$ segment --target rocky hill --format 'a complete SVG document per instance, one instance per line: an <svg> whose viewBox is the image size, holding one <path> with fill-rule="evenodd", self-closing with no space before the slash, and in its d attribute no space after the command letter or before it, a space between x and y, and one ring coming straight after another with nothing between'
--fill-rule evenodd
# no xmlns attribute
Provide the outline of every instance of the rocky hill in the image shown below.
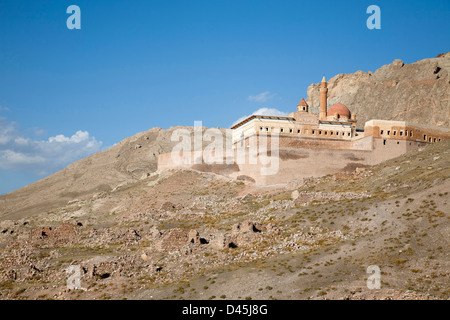
<svg viewBox="0 0 450 320"><path fill-rule="evenodd" d="M364 125L364 121L372 119L384 119L403 120L448 127L450 116L450 52L434 58L422 60L415 63L404 65L400 59L378 69L375 73L358 71L352 74L339 74L328 81L328 101L329 105L339 102L346 104L358 117L360 127ZM73 199L83 199L97 193L112 190L122 185L135 182L157 170L157 158L159 154L169 152L177 142L170 141L173 131L182 127L173 127L169 129L154 128L125 139L107 150L73 163L66 168L44 179L6 195L0 196L0 219L18 218L27 217L62 205ZM307 100L311 107L311 112L318 112L319 90L320 83L309 86ZM192 133L192 127L183 127Z"/></svg>
<svg viewBox="0 0 450 320"><path fill-rule="evenodd" d="M383 66L374 72L367 72L359 71L348 74L339 74L328 80L328 107L338 102L345 104L351 112L357 114L359 128L363 127L365 122L372 119L402 120L438 126L449 127L450 115L450 51L435 58L425 59L409 64L405 64L398 59L387 65ZM307 91L308 95L307 102L310 106L312 112L319 112L319 93L320 83L310 84Z"/></svg>
<svg viewBox="0 0 450 320"><path fill-rule="evenodd" d="M154 128L125 139L107 150L85 158L71 164L66 168L37 182L0 197L0 219L17 219L32 216L61 206L74 199L83 199L88 198L97 193L109 191L126 184L135 182L153 172L157 170L157 156L161 153L169 152L177 142L170 141L174 130L182 128L193 132L191 127L173 127L169 129Z"/></svg>
<svg viewBox="0 0 450 320"><path fill-rule="evenodd" d="M65 169L35 183L0 197L0 299L311 299L448 299L450 295L448 248L450 231L448 192L450 185L450 141L435 143L375 166L313 179L306 179L304 183L259 187L246 180L238 181L204 170L157 170L157 155L171 151L176 142L170 140L175 128L168 129L154 128L126 139L106 150L71 164ZM360 122L372 118L402 119L448 127L449 115L449 54L405 65L399 60L372 73L359 72L349 75L338 75L329 81L330 104L340 101L359 114ZM368 265L378 265L382 272L381 290L369 290L366 285ZM82 289L67 289L68 266L80 267ZM316 99L315 84L308 89L310 106ZM434 110L428 114L421 109L428 105ZM411 103L386 104L404 99Z"/></svg>
<svg viewBox="0 0 450 320"><path fill-rule="evenodd" d="M258 188L250 183L231 180L219 175L191 170L170 171L152 174L146 178L80 199L73 199L54 209L25 218L0 220L0 299L309 299L448 299L450 295L448 248L450 227L448 197L450 185L450 141L433 144L370 168L308 180L304 185L276 189ZM372 290L367 286L368 266L374 265L381 269L381 288ZM67 288L68 269L78 268L81 289Z"/></svg>

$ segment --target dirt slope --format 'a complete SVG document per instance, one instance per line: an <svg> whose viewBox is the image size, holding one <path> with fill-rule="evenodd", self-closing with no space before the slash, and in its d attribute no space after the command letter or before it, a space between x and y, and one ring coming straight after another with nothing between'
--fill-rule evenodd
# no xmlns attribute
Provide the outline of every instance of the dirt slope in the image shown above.
<svg viewBox="0 0 450 320"><path fill-rule="evenodd" d="M450 181L450 141L430 145L422 149L370 168L356 170L349 174L337 174L306 181L306 185L284 189L257 188L210 173L188 170L162 172L93 196L71 201L51 211L35 215L30 219L13 219L0 222L0 299L9 299L328 299L448 299L450 294L448 246L450 233L449 197ZM82 290L68 290L66 269L70 266L80 266ZM371 290L366 287L367 269L372 264L381 268L381 289Z"/></svg>
<svg viewBox="0 0 450 320"><path fill-rule="evenodd" d="M112 190L121 185L138 181L142 176L156 171L158 154L170 152L178 142L171 141L172 133L178 129L186 129L192 133L192 127L172 127L169 129L153 128L145 132L139 133L122 141L105 151L100 152L71 164L66 168L30 185L5 195L0 196L0 219L17 219L48 211L63 205L72 200L89 198L98 193Z"/></svg>

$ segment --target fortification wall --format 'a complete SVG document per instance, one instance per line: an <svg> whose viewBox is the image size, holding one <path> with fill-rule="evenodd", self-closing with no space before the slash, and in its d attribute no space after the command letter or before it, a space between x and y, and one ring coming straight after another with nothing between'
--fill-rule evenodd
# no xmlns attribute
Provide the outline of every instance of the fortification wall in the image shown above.
<svg viewBox="0 0 450 320"><path fill-rule="evenodd" d="M255 180L255 183L259 185L281 184L294 180L302 181L303 178L312 177L317 177L342 171L352 171L357 167L366 167L370 165L372 161L372 151L357 150L324 149L304 148L292 148L288 149L283 149L279 150L279 156L278 169L275 175L265 175L261 173L262 165L239 164L239 172L232 173L229 177L237 178L239 175L248 176ZM270 168L270 165L265 166Z"/></svg>
<svg viewBox="0 0 450 320"><path fill-rule="evenodd" d="M244 162L232 162L236 159L237 150L234 150L234 155L230 153L228 164L215 165L201 164L195 164L195 159L201 159L193 153L186 153L185 155L191 163L174 163L171 154L162 154L158 156L158 170L179 168L184 169L193 169L201 171L214 172L236 179L240 176L247 176L251 178L259 185L281 184L294 180L302 181L303 178L320 176L345 171L349 172L358 167L368 167L401 155L426 144L422 142L394 139L374 138L370 136L348 141L328 141L324 139L284 139L280 137L280 146L278 150L278 160L276 164L270 157L267 165L261 163L251 164L249 157L249 147L244 148L245 152ZM264 175L261 168L278 168L274 174ZM269 152L269 156L276 154L273 152Z"/></svg>

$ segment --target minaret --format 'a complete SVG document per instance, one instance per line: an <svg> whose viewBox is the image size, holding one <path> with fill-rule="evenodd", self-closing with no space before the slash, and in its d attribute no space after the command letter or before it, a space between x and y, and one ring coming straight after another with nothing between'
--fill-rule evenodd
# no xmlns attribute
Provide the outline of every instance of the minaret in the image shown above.
<svg viewBox="0 0 450 320"><path fill-rule="evenodd" d="M327 86L327 82L325 78L325 76L324 75L321 83L320 94L320 107L319 120L326 120L327 114L327 93L328 91Z"/></svg>

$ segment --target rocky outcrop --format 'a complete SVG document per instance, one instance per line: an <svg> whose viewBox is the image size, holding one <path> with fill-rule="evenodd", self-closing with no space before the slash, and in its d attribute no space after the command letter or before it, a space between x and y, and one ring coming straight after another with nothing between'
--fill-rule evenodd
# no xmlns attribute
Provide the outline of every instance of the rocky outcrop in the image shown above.
<svg viewBox="0 0 450 320"><path fill-rule="evenodd" d="M339 102L347 106L352 113L356 113L358 121L358 127L362 128L365 122L372 119L400 120L445 127L450 127L450 53L442 54L435 58L421 60L410 64L405 64L402 60L396 59L391 64L385 65L374 72L367 72L359 71L349 74L339 74L328 80L328 107ZM310 84L307 91L308 95L307 101L311 112L319 113L319 93L320 83Z"/></svg>

